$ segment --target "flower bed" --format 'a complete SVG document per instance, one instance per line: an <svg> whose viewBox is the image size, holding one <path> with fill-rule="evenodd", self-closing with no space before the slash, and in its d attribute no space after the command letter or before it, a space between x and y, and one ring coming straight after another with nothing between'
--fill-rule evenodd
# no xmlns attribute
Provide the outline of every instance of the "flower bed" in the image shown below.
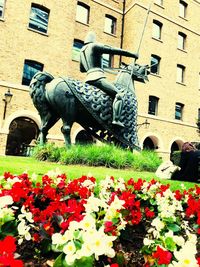
<svg viewBox="0 0 200 267"><path fill-rule="evenodd" d="M115 267L119 266L144 267L156 266L167 267L200 267L200 187L196 186L188 190L182 189L172 192L168 185L163 185L154 180L147 182L141 179L135 182L132 178L126 182L121 178L107 177L97 185L94 177L83 176L72 181L68 180L65 175L54 172L50 172L42 177L33 176L29 178L29 174L13 175L7 172L0 179L0 266L11 266L15 267L26 266L52 266L57 267L78 266L93 267L107 266Z"/></svg>

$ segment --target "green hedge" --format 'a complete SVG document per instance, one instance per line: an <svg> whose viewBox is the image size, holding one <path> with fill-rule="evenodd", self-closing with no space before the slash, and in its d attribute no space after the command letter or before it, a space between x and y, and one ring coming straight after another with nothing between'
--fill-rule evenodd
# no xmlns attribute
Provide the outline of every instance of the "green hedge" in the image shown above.
<svg viewBox="0 0 200 267"><path fill-rule="evenodd" d="M34 149L33 156L37 159L43 161L59 162L61 164L67 164L65 165L74 164L79 164L91 166L102 166L115 168L120 169L127 168L131 168L138 171L155 171L158 167L160 165L161 161L156 153L152 151L131 152L111 145L104 145L100 146L94 145L73 145L68 148L62 146L61 148L49 143L43 146L38 146Z"/></svg>

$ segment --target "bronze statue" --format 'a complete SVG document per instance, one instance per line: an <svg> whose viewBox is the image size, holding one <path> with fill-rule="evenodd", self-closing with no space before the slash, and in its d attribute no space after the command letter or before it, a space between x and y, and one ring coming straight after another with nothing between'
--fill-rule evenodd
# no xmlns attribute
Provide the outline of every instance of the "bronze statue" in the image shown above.
<svg viewBox="0 0 200 267"><path fill-rule="evenodd" d="M34 104L41 118L41 125L39 139L41 144L45 144L48 131L59 119L62 119L63 125L61 129L65 140L66 145L71 144L70 133L72 125L76 121L91 135L103 142L105 141L113 144L132 149L136 149L140 150L137 135L137 101L134 88L134 81L145 82L149 73L147 65L143 66L133 63L129 65L125 65L120 70L114 83L111 83L106 80L103 69L101 67L101 61L103 53L117 54L137 58L137 55L121 49L108 47L90 41L88 44L87 40L81 52L81 67L82 71L87 71L86 83L72 78L64 77L54 78L52 75L45 72L39 72L34 75L30 84L30 94Z"/></svg>
<svg viewBox="0 0 200 267"><path fill-rule="evenodd" d="M91 85L98 87L114 99L113 104L113 119L112 123L119 126L124 127L124 124L120 120L122 109L124 105L123 100L123 94L121 94L115 85L107 80L104 71L102 67L102 55L105 54L116 55L120 55L134 58L138 60L138 55L119 48L110 47L96 42L96 36L94 32L89 32L86 37L84 42L84 46L82 48L80 52L80 72L88 72L86 77L85 82Z"/></svg>

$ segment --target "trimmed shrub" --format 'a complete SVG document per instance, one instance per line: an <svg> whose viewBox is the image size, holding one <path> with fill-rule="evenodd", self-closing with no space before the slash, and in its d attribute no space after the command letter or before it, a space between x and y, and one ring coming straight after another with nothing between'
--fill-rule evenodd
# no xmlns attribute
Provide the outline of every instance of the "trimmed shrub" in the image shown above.
<svg viewBox="0 0 200 267"><path fill-rule="evenodd" d="M59 162L62 164L79 164L93 166L102 166L115 168L120 169L127 168L131 168L138 171L155 171L158 167L160 165L161 161L158 156L155 152L151 151L132 152L112 145L104 145L100 146L92 145L73 145L68 148L64 147L61 148L57 147L53 144L47 144L43 146L37 146L34 150L33 156L39 160L45 160L53 162Z"/></svg>

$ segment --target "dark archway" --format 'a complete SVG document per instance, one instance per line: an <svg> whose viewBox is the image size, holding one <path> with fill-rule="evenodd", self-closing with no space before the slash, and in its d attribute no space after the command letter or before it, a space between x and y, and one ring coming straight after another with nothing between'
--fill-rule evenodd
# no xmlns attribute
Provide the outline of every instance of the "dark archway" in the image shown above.
<svg viewBox="0 0 200 267"><path fill-rule="evenodd" d="M179 148L179 146L176 141L174 141L171 146L171 154L175 151L181 150Z"/></svg>
<svg viewBox="0 0 200 267"><path fill-rule="evenodd" d="M85 130L81 130L77 135L75 139L75 143L78 144L90 144L94 143L93 137L86 131Z"/></svg>
<svg viewBox="0 0 200 267"><path fill-rule="evenodd" d="M32 140L36 140L39 134L39 129L36 123L31 119L27 117L18 117L11 122L9 129L9 134L7 140L6 151L6 155L14 155L19 156L26 155L27 148L31 142Z"/></svg>
<svg viewBox="0 0 200 267"><path fill-rule="evenodd" d="M150 137L148 137L144 140L143 145L143 149L146 150L154 150L155 148L155 147L154 143Z"/></svg>

